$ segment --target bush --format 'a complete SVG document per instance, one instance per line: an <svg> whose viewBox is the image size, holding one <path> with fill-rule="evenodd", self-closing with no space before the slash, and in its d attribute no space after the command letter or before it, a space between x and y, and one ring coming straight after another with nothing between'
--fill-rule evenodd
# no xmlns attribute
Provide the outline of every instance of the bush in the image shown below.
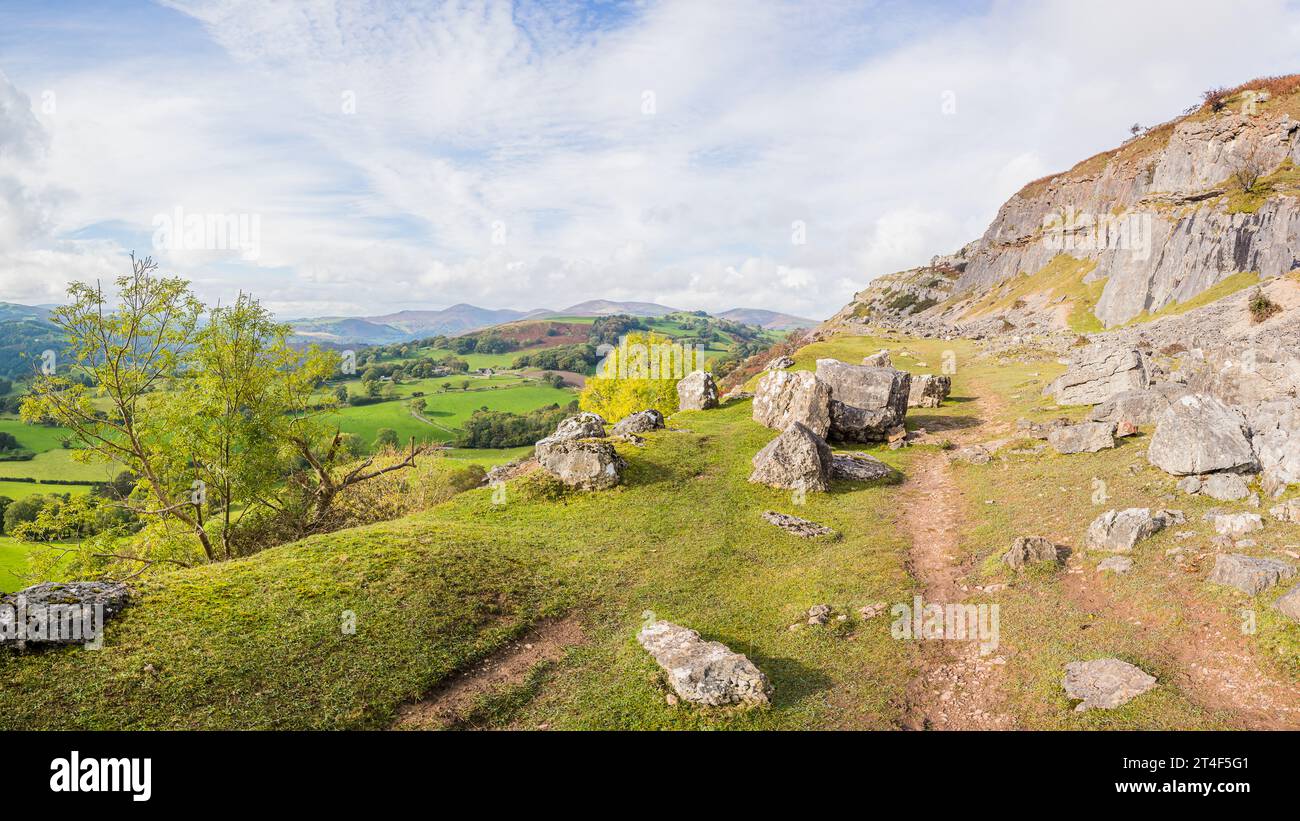
<svg viewBox="0 0 1300 821"><path fill-rule="evenodd" d="M458 493L467 491L481 486L486 480L486 471L481 465L473 464L452 472L448 478L449 486Z"/></svg>
<svg viewBox="0 0 1300 821"><path fill-rule="evenodd" d="M1256 288L1248 304L1253 323L1260 323L1281 312L1282 307L1270 299L1261 288Z"/></svg>

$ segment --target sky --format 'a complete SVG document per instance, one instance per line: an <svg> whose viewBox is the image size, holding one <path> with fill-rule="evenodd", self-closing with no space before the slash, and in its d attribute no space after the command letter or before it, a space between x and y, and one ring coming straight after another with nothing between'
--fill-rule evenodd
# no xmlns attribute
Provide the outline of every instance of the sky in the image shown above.
<svg viewBox="0 0 1300 821"><path fill-rule="evenodd" d="M492 308L559 308L592 298L651 301L686 309L766 308L819 319L834 313L873 277L925 263L980 236L1002 203L1022 185L1120 143L1133 123L1159 124L1199 101L1202 90L1300 70L1300 4L1283 0L996 2L780 2L713 0L576 3L179 0L99 3L0 2L0 302L59 303L70 280L108 280L128 270L131 251L190 281L210 303L250 292L282 317L384 314L467 302Z"/></svg>

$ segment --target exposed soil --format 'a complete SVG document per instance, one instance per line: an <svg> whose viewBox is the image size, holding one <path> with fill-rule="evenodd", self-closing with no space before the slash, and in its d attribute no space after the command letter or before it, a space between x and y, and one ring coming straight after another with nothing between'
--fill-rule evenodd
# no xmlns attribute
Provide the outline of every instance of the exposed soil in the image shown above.
<svg viewBox="0 0 1300 821"><path fill-rule="evenodd" d="M425 698L400 709L392 729L415 730L451 729L464 720L478 698L522 683L537 664L562 659L566 649L586 640L577 616L570 615L560 619L546 620L533 627L527 634L439 686Z"/></svg>

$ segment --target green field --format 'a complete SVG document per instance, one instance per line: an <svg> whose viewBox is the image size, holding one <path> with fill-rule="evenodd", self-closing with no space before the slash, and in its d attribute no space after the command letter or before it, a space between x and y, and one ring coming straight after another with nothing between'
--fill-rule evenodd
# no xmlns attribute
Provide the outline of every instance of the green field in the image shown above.
<svg viewBox="0 0 1300 821"><path fill-rule="evenodd" d="M94 463L84 464L73 460L74 450L58 449L38 453L32 460L0 462L0 479L20 477L41 480L62 480L82 482L102 482L110 480L123 469L117 465Z"/></svg>
<svg viewBox="0 0 1300 821"><path fill-rule="evenodd" d="M494 410L522 413L552 404L566 405L577 396L573 391L533 383L522 385L515 379L515 386L497 389L426 393L425 422L413 416L406 400L396 400L355 407L342 407L334 414L342 431L356 435L368 446L381 428L392 428L403 442L414 436L418 442L446 442L453 438L457 429L475 411L485 406Z"/></svg>
<svg viewBox="0 0 1300 821"><path fill-rule="evenodd" d="M23 448L38 453L49 450L61 448L63 439L72 435L66 428L38 425L29 425L18 419L10 417L0 417L0 432L6 432L12 434Z"/></svg>

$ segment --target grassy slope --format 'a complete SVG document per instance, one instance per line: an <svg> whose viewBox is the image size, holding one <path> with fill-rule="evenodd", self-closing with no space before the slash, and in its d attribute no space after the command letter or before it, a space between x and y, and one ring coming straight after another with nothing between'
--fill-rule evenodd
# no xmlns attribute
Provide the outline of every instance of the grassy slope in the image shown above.
<svg viewBox="0 0 1300 821"><path fill-rule="evenodd" d="M746 484L749 458L773 434L750 422L748 401L714 411L682 414L673 421L688 432L653 432L645 449L619 446L630 461L627 487L553 502L530 501L512 484L507 505L493 507L487 491L474 491L423 515L307 540L226 565L176 572L144 585L137 602L111 626L104 651L69 650L0 658L0 727L376 727L388 725L397 707L546 615L572 610L581 616L589 641L529 681L532 686L486 720L489 726L580 728L732 727L736 728L891 727L898 717L916 646L888 638L888 617L824 630L786 630L812 604L825 602L849 614L866 603L906 601L914 587L904 565L906 545L894 526L896 486L843 486L797 509L786 494ZM1110 506L1157 505L1174 480L1147 467L1128 473L1144 443L1139 439L1096 455L1017 457L953 469L964 494L968 525L962 546L980 580L1012 585L983 599L1001 604L1007 705L1024 727L1221 727L1232 722L1190 696L1169 648L1197 641L1206 615L1189 604L1230 616L1242 602L1169 565L1162 552L1176 537L1168 532L1139 546L1132 577L1097 579L1089 555L1083 577L1032 572L1013 580L995 560L1015 536L1039 532L1076 547L1099 508L1091 503L1092 476L1107 477ZM645 610L684 623L751 656L772 678L777 694L773 709L742 714L667 707L654 665L633 641ZM1003 363L972 358L969 342L840 337L799 352L798 367L828 354L852 362L884 345L894 349L896 363L936 366L947 349L958 361L953 401L930 415L991 416L986 423L1058 414L1038 392L1060 369L1055 362ZM1073 714L1059 686L1065 661L1116 654L1155 672L1161 687L1119 710ZM1267 611L1274 590L1259 600L1260 633L1240 640L1266 649L1281 675L1296 675L1300 630ZM802 541L775 531L757 516L771 507L834 525L844 537ZM1102 608L1069 592L1078 584L1102 586L1120 604ZM1209 541L1198 503L1178 499L1200 541ZM1268 541L1300 541L1300 526L1268 524ZM356 611L359 629L352 637L338 630L343 610ZM918 448L880 454L905 471ZM970 401L976 392L1002 396L994 406Z"/></svg>

